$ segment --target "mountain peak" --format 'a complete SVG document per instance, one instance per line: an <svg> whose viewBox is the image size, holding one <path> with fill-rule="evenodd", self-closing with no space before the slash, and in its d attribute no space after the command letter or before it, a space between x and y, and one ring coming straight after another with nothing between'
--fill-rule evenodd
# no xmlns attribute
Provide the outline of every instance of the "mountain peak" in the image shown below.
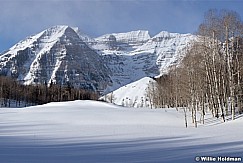
<svg viewBox="0 0 243 163"><path fill-rule="evenodd" d="M49 42L53 42L54 41L59 37L60 37L64 34L66 29L71 27L63 25L58 25L49 28L37 34L30 36L23 40L22 40L9 49L11 51L15 50L16 53L16 50L23 50L28 47L35 42L38 41L39 38L44 37L45 37L45 40L49 39Z"/></svg>
<svg viewBox="0 0 243 163"><path fill-rule="evenodd" d="M68 28L70 27L68 25L57 25L53 26L45 30L66 30L64 29Z"/></svg>
<svg viewBox="0 0 243 163"><path fill-rule="evenodd" d="M72 27L61 25L63 26L53 26L35 35L29 37L10 48L8 52L4 53L0 56L0 74L14 77L26 84L41 84L54 82L61 85L69 83L77 87L93 90L100 88L99 81L104 87L110 80L108 74L109 70L105 66L100 56L83 41Z"/></svg>
<svg viewBox="0 0 243 163"><path fill-rule="evenodd" d="M192 35L190 33L186 34L175 33L171 33L167 31L162 31L156 35L153 37L152 36L153 40L155 38L172 38L182 36L187 36Z"/></svg>

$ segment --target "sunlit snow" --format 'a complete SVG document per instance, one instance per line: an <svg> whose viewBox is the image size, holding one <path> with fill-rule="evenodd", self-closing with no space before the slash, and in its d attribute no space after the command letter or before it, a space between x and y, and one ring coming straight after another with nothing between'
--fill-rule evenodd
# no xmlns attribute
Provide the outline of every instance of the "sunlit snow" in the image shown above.
<svg viewBox="0 0 243 163"><path fill-rule="evenodd" d="M89 101L74 101L68 102L52 103L40 106L35 106L21 109L5 108L0 108L0 154L1 162L8 163L18 162L23 163L29 162L34 163L38 162L42 163L55 162L67 162L71 163L76 162L177 162L194 162L196 156L233 156L242 157L243 150L242 131L243 118L239 117L234 121L223 123L216 119L209 117L205 120L206 125L200 125L195 129L191 123L188 128L184 127L184 115L182 110L170 109L127 108L101 102ZM191 122L189 116L187 121Z"/></svg>

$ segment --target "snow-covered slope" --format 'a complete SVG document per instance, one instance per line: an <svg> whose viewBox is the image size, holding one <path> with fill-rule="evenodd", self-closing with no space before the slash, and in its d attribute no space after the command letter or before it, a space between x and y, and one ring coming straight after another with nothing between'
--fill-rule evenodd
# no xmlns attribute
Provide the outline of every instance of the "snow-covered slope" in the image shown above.
<svg viewBox="0 0 243 163"><path fill-rule="evenodd" d="M242 157L243 150L242 129L243 117L239 117L234 121L223 123L216 119L210 117L206 121L206 126L199 125L199 128L194 128L189 125L189 129L184 127L184 118L183 111L178 112L174 109L148 109L142 108L138 109L121 107L105 103L90 101L74 101L72 102L52 103L44 105L20 109L0 109L0 150L1 162L8 163L24 163L28 162L35 163L56 163L97 162L101 163L148 162L164 162L173 163L178 162L183 163L194 162L196 156L227 157Z"/></svg>
<svg viewBox="0 0 243 163"><path fill-rule="evenodd" d="M126 85L100 98L103 100L108 101L106 102L111 102L118 105L129 107L137 107L135 108L144 107L150 107L150 104L151 106L148 96L147 98L147 93L148 85L153 82L153 83L156 81L151 78L147 77L145 77L141 79L132 83Z"/></svg>
<svg viewBox="0 0 243 163"><path fill-rule="evenodd" d="M0 73L4 75L8 75L16 78L26 84L45 83L45 82L50 83L51 81L58 84L65 84L70 83L78 87L94 90L99 89L100 86L105 86L110 83L109 70L105 65L99 55L85 43L77 33L77 30L67 26L54 26L22 41L16 44L5 53L0 56Z"/></svg>
<svg viewBox="0 0 243 163"><path fill-rule="evenodd" d="M164 31L163 31L153 37L147 42L143 45L131 53L135 55L141 54L139 55L146 53L154 54L156 55L155 59L157 59L154 61L160 70L159 72L162 73L166 73L170 65L177 64L180 59L183 58L185 50L186 47L190 47L190 45L191 41L196 39L196 35L187 34L171 33Z"/></svg>

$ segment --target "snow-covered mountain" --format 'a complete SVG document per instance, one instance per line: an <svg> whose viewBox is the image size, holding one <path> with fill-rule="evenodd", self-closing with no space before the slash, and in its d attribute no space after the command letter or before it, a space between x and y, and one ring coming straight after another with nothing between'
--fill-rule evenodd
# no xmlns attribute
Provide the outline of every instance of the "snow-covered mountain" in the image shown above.
<svg viewBox="0 0 243 163"><path fill-rule="evenodd" d="M114 83L106 88L106 92L110 92L119 88L127 84L131 83L140 79L144 77L151 77L160 75L167 72L169 67L174 64L177 64L185 54L184 53L185 47L190 46L190 42L195 39L196 39L196 35L186 34L171 33L163 31L151 38L148 31L139 31L135 31L124 33L117 33L109 34L96 38L96 42L90 43L90 46L97 50L103 56L107 66L109 67L112 73L111 78Z"/></svg>
<svg viewBox="0 0 243 163"><path fill-rule="evenodd" d="M183 50L196 36L189 34L183 34L164 32L164 31L151 38L148 31L143 30L133 31L125 33L117 33L107 34L94 39L90 37L76 28L65 26L55 26L27 38L15 45L7 51L0 55L0 74L12 76L26 84L45 83L54 82L60 84L70 83L78 87L96 90L104 90L104 93L108 93L128 84L145 77L161 75L167 71L169 66L173 64L177 64L180 58L184 57Z"/></svg>
<svg viewBox="0 0 243 163"><path fill-rule="evenodd" d="M67 84L68 82L78 87L92 90L97 89L101 86L106 85L110 82L109 69L105 65L101 57L83 41L73 28L66 26L55 26L29 37L13 46L5 53L0 56L0 74L12 76L25 83L25 84L46 83L53 82L59 84Z"/></svg>

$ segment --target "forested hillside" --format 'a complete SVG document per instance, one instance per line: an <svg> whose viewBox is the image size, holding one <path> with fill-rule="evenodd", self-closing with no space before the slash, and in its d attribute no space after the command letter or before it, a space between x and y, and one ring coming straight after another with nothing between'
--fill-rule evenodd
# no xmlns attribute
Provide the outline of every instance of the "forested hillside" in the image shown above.
<svg viewBox="0 0 243 163"><path fill-rule="evenodd" d="M17 81L9 77L0 76L0 106L3 107L9 107L11 103L11 102L15 101L15 106L17 107L22 103L24 102L26 106L29 105L33 105L42 104L50 102L55 102L77 100L83 99L86 100L91 99L95 100L99 97L96 93L81 89L78 89L74 88L69 84L65 86L55 85L57 84L50 83L49 86L47 84L41 85L23 85L21 84Z"/></svg>

